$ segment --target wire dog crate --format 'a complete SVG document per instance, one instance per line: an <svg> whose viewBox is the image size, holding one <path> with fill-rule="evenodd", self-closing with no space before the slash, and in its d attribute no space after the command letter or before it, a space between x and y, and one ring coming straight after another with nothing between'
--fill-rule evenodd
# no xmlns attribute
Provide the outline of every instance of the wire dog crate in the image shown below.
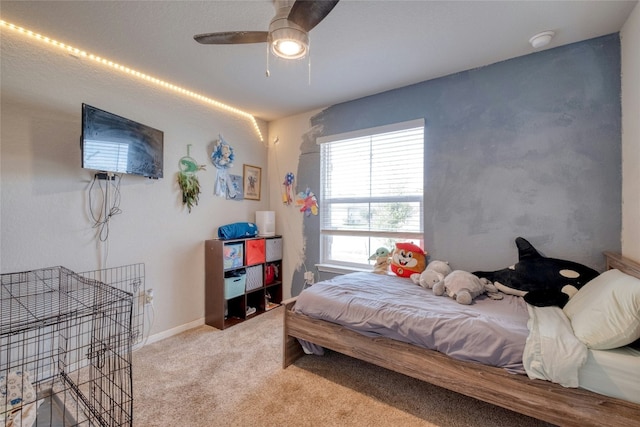
<svg viewBox="0 0 640 427"><path fill-rule="evenodd" d="M134 293L107 284L90 276L108 274L104 271L78 274L63 267L52 267L31 271L1 275L0 344L0 427L19 426L131 426L133 421L133 399L131 354ZM127 286L137 283L135 279L127 279Z"/></svg>
<svg viewBox="0 0 640 427"><path fill-rule="evenodd" d="M99 281L108 285L132 294L133 300L131 335L132 346L142 343L144 336L144 329L145 285L145 266L143 262L135 264L77 273L79 275L83 277Z"/></svg>

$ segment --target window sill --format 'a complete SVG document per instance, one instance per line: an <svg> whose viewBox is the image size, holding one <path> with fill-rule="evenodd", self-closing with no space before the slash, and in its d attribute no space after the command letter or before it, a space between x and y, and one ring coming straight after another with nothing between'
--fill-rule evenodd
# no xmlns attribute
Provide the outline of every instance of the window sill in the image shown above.
<svg viewBox="0 0 640 427"><path fill-rule="evenodd" d="M315 264L316 269L320 272L323 272L335 274L346 274L356 272L361 272L372 271L373 267L369 268L360 268L340 265L330 264Z"/></svg>

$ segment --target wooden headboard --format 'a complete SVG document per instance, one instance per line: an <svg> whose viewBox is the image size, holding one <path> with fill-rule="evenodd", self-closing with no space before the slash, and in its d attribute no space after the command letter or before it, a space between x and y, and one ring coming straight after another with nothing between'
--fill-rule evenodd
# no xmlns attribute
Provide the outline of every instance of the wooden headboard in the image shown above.
<svg viewBox="0 0 640 427"><path fill-rule="evenodd" d="M625 257L618 253L606 251L605 250L604 255L606 259L606 269L618 269L624 273L635 277L640 278L640 263Z"/></svg>

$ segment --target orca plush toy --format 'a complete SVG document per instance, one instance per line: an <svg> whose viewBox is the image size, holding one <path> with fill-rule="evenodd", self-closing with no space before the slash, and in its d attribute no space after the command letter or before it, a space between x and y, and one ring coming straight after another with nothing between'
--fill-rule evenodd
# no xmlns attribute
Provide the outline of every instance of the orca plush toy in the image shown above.
<svg viewBox="0 0 640 427"><path fill-rule="evenodd" d="M597 271L575 262L564 260L544 257L524 238L518 237L515 241L519 254L519 262L512 266L501 270L490 272L477 271L472 274L480 278L485 278L492 282L503 293L520 296L528 303L535 306L556 306L563 307L576 292L589 281L599 275Z"/></svg>

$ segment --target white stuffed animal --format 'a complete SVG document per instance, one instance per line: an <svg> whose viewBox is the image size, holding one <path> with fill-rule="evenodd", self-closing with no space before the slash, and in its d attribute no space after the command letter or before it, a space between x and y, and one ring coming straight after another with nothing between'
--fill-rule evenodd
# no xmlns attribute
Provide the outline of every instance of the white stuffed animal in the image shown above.
<svg viewBox="0 0 640 427"><path fill-rule="evenodd" d="M447 261L434 260L429 263L424 271L420 274L416 273L410 276L411 280L416 284L428 289L432 289L435 284L443 280L452 271Z"/></svg>
<svg viewBox="0 0 640 427"><path fill-rule="evenodd" d="M432 286L434 295L446 295L454 299L461 304L470 305L475 298L482 294L487 293L490 298L495 299L502 299L503 297L494 285L486 279L481 279L469 272L457 270L452 272L439 282Z"/></svg>

